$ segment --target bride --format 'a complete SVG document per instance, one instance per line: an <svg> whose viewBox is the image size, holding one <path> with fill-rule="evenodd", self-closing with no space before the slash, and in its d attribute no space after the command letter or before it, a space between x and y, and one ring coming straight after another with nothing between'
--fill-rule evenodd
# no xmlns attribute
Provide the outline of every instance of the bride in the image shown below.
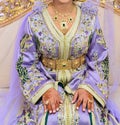
<svg viewBox="0 0 120 125"><path fill-rule="evenodd" d="M48 6L40 4L38 8L34 11L30 12L25 19L21 28L17 45L19 49L17 50L16 65L16 69L18 73L19 77L19 90L23 96L22 99L23 101L22 112L18 114L10 124L11 125L120 125L120 119L111 112L115 109L108 110L106 103L108 98L108 78L109 70L108 66L109 62L108 57L108 50L104 39L104 35L102 32L97 15L97 10L93 3L88 1L77 5L78 1L68 0L53 0L46 5Z"/></svg>

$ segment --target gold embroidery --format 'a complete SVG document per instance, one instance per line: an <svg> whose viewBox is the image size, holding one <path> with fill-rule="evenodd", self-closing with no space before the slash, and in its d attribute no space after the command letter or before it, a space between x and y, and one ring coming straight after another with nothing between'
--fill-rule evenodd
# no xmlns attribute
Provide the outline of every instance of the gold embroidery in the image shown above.
<svg viewBox="0 0 120 125"><path fill-rule="evenodd" d="M39 99L49 88L53 88L53 86L54 88L53 83L49 82L47 83L38 90L32 98L31 96L31 100L34 105Z"/></svg>
<svg viewBox="0 0 120 125"><path fill-rule="evenodd" d="M64 105L65 107L64 103L60 105L58 115L58 125L64 125L66 119L64 117L64 111L65 113L64 109ZM63 91L62 93L60 93L61 96L64 101L65 94Z"/></svg>
<svg viewBox="0 0 120 125"><path fill-rule="evenodd" d="M95 116L93 112L91 112L92 114L92 125L96 125Z"/></svg>

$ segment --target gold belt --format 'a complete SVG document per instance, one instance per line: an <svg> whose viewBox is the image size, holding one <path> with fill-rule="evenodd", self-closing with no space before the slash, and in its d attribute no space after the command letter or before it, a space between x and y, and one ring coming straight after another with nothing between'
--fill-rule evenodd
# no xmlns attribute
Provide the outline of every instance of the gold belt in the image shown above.
<svg viewBox="0 0 120 125"><path fill-rule="evenodd" d="M63 70L76 69L80 67L81 65L85 63L85 55L84 55L82 56L81 56L75 59L67 59L69 60L63 59L51 59L44 57L42 57L42 60L41 60L44 66L45 66L52 69L59 70Z"/></svg>

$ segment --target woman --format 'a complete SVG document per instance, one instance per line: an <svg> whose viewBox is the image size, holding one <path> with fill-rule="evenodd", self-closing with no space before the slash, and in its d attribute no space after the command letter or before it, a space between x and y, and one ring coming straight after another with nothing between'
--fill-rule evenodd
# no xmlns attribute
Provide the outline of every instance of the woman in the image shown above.
<svg viewBox="0 0 120 125"><path fill-rule="evenodd" d="M106 103L108 96L108 75L109 71L108 66L108 53L105 41L99 23L97 15L97 9L89 2L85 2L80 5L76 4L76 2L72 0L54 0L46 6L42 8L32 12L27 18L26 23L24 29L24 35L20 42L20 53L17 62L17 70L19 74L20 82L21 89L25 98L24 105L22 112L16 119L12 124L19 125L62 125L118 125L118 119L115 118L106 107Z"/></svg>

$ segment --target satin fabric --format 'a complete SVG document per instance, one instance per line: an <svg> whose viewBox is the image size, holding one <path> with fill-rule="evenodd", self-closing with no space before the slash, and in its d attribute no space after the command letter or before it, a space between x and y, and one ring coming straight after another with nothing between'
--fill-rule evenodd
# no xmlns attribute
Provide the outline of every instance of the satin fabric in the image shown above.
<svg viewBox="0 0 120 125"><path fill-rule="evenodd" d="M44 112L43 105L41 99L42 95L50 88L54 87L60 94L64 101L63 105L60 106L60 110L56 114L48 115L47 125L71 125L75 124L82 125L91 125L91 119L93 125L99 125L112 124L118 125L119 119L115 118L114 113L113 115L114 107L108 110L106 107L107 98L108 94L108 75L109 71L108 66L109 62L108 57L108 52L102 31L100 27L99 22L97 16L97 11L95 7L89 2L85 2L80 6L78 6L76 20L72 27L65 36L59 31L50 18L46 18L47 12L45 8L41 10L38 9L34 11L28 16L24 26L24 35L19 43L20 49L18 53L18 58L16 64L16 68L18 72L20 80L20 86L25 99L23 104L22 113L16 117L14 121L12 121L11 125L19 125L23 124L30 125L41 125L45 124L45 118L46 114ZM61 59L59 58L68 59L73 59L82 55L85 55L86 63L74 70L69 70L59 71L53 70L44 66L41 62L41 56L43 56L54 59ZM71 104L72 97L76 89L80 88L88 90L94 97L95 101L94 100L95 110L92 114L92 119L87 111L83 113L81 107L78 111L75 109L75 105ZM65 87L57 86L60 81Z"/></svg>

